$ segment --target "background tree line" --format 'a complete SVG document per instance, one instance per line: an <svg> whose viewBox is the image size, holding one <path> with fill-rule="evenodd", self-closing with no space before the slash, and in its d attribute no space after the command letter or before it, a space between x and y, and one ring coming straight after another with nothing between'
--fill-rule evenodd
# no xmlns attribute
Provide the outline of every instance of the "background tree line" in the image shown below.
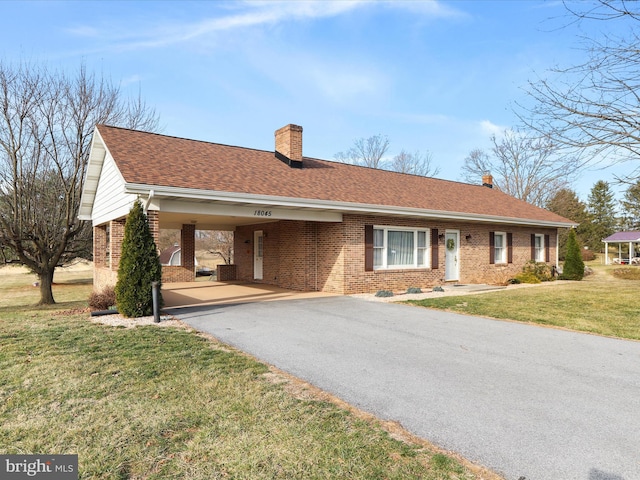
<svg viewBox="0 0 640 480"><path fill-rule="evenodd" d="M549 210L572 220L579 224L576 230L577 241L583 246L594 252L602 252L605 248L601 240L618 231L640 231L640 180L633 184L628 186L621 200L616 199L609 183L601 180L594 184L585 203L581 201L573 190L566 188L559 191L552 197L546 206ZM567 232L562 232L560 240L562 252L566 241Z"/></svg>

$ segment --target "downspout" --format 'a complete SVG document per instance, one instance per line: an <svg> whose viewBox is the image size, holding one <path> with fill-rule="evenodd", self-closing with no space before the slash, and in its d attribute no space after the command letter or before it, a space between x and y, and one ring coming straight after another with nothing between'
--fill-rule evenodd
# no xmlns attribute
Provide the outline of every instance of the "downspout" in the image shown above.
<svg viewBox="0 0 640 480"><path fill-rule="evenodd" d="M154 190L150 190L148 196L148 197L145 202L143 208L145 215L147 214L148 208L154 196Z"/></svg>

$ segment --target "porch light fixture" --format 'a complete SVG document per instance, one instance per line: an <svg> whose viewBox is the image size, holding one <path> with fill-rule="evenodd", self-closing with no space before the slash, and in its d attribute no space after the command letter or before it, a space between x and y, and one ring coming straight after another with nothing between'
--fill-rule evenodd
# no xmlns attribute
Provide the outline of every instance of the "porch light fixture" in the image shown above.
<svg viewBox="0 0 640 480"><path fill-rule="evenodd" d="M467 234L466 237L465 237L468 242L471 240L472 236L471 234Z"/></svg>
<svg viewBox="0 0 640 480"><path fill-rule="evenodd" d="M444 240L445 236L444 234L439 234L438 236L439 240L442 240L440 241Z"/></svg>

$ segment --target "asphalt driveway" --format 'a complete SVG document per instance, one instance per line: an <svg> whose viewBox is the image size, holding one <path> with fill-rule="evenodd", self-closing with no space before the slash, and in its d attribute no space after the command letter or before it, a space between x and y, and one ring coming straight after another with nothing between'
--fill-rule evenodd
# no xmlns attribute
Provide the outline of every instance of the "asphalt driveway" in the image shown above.
<svg viewBox="0 0 640 480"><path fill-rule="evenodd" d="M202 306L171 311L186 323L313 384L382 419L399 421L407 430L442 447L456 452L513 480L640 480L640 342L626 341L508 322L498 321L400 305L376 303L349 297L324 298L236 305Z"/></svg>

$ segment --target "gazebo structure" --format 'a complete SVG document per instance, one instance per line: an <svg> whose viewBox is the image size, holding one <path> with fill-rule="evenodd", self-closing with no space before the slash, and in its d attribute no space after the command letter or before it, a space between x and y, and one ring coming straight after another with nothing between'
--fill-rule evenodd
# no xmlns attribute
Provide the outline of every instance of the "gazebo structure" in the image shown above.
<svg viewBox="0 0 640 480"><path fill-rule="evenodd" d="M617 232L602 240L605 244L605 263L609 265L608 247L610 243L618 244L618 257L613 259L613 264L633 264L640 265L640 256L636 256L635 251L636 250L635 245L640 243L640 231L632 231L628 232ZM628 242L628 257L622 258L622 245Z"/></svg>

